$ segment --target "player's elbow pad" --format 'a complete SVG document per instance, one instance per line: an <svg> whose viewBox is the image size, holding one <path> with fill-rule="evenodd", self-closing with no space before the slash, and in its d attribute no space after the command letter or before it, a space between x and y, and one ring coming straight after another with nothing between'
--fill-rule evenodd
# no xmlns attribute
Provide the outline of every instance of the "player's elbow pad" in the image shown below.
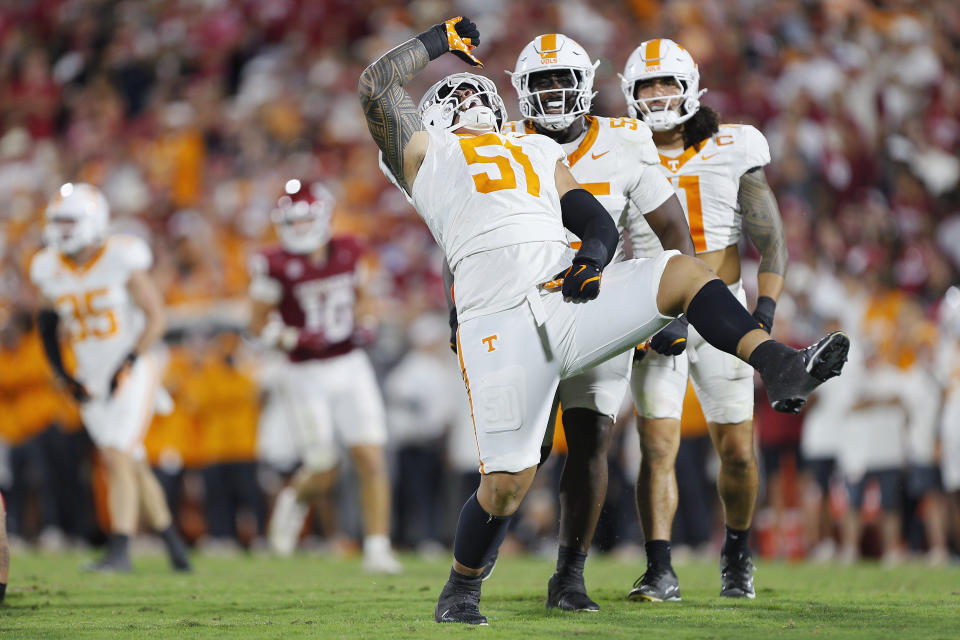
<svg viewBox="0 0 960 640"><path fill-rule="evenodd" d="M561 199L561 211L564 226L581 238L581 248L578 252L576 260L593 262L601 269L607 265L614 256L620 236L616 226L606 210L593 195L583 189L574 189L565 193Z"/></svg>

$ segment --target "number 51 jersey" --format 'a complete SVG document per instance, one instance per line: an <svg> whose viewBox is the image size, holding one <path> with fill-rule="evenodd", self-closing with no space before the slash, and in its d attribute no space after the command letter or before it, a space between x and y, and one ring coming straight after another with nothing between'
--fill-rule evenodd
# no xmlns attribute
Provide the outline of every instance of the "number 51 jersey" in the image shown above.
<svg viewBox="0 0 960 640"><path fill-rule="evenodd" d="M413 204L442 250L455 277L457 310L460 321L510 308L520 303L536 285L550 279L560 268L569 249L562 221L559 199L554 178L557 161L565 157L562 148L552 140L542 135L508 135L497 133L477 135L460 135L435 128L428 128L429 146L412 188Z"/></svg>
<svg viewBox="0 0 960 640"><path fill-rule="evenodd" d="M127 286L132 273L149 269L152 263L152 254L147 244L137 236L117 234L109 236L89 262L79 266L54 247L45 247L33 257L30 267L30 279L44 296L53 303L62 323L66 327L78 366L75 376L94 395L106 394L110 377L136 343L144 327L143 313L130 298Z"/></svg>

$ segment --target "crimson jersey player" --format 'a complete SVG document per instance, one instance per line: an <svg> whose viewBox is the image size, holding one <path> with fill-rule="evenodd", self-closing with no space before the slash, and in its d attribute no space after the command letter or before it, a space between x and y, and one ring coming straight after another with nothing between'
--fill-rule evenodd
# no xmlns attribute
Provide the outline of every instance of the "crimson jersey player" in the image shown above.
<svg viewBox="0 0 960 640"><path fill-rule="evenodd" d="M280 336L290 347L288 352L291 362L301 362L347 354L354 348L355 306L357 299L358 264L364 249L356 239L349 237L336 237L330 239L323 250L325 254L321 261L313 260L310 255L297 254L283 247L266 249L253 260L261 264L266 278L263 282L279 285L279 299L275 305L282 329ZM275 285L272 292L263 292L275 299L277 289Z"/></svg>
<svg viewBox="0 0 960 640"><path fill-rule="evenodd" d="M270 522L269 539L275 552L285 555L294 552L312 498L329 491L335 481L338 459L337 436L349 450L359 477L364 527L364 568L372 572L397 573L401 567L392 553L388 537L390 502L383 447L387 440L383 403L369 359L363 350L355 348L355 307L357 303L362 245L350 237L330 237L330 221L335 199L322 184L289 180L272 217L283 245L258 252L250 259L252 307L250 329L266 346L286 351L289 361L282 376L282 409L302 457L302 467L289 486L279 494Z"/></svg>

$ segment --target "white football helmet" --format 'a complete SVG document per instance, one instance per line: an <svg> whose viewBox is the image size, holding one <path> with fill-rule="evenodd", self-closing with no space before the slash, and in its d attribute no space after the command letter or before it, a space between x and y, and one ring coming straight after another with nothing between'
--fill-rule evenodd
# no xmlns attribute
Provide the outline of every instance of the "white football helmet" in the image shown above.
<svg viewBox="0 0 960 640"><path fill-rule="evenodd" d="M539 35L523 49L518 57L515 70L507 72L518 95L522 119L532 120L545 129L552 131L560 131L570 126L576 118L589 112L593 98L597 93L592 91L595 71L600 61L591 62L587 52L574 40L562 34L551 34ZM569 73L569 80L565 86L545 88L538 90L531 89L531 76L535 73L554 70Z"/></svg>
<svg viewBox="0 0 960 640"><path fill-rule="evenodd" d="M486 77L462 71L448 76L431 86L421 99L418 108L425 126L438 127L451 131L461 128L466 128L483 131L499 131L507 117L505 104L497 92L495 84ZM463 101L455 93L460 88L470 88L475 92Z"/></svg>
<svg viewBox="0 0 960 640"><path fill-rule="evenodd" d="M60 188L57 196L52 199L45 211L46 224L43 232L45 243L68 255L73 255L86 248L102 243L106 235L109 222L109 204L100 190L90 184L82 183L65 183Z"/></svg>
<svg viewBox="0 0 960 640"><path fill-rule="evenodd" d="M670 39L656 39L643 42L629 56L623 74L620 74L622 91L626 99L631 117L642 119L652 129L658 131L670 130L691 118L700 107L699 98L708 90L699 88L699 70L691 55L680 45ZM675 96L669 96L640 99L635 98L636 82L663 77L674 79L681 88L681 92ZM651 102L664 102L664 107L651 108Z"/></svg>
<svg viewBox="0 0 960 640"><path fill-rule="evenodd" d="M325 186L317 182L308 184L296 179L289 179L285 185L285 193L279 200L271 215L275 227L285 249L291 253L300 254L308 254L322 247L329 241L331 234L331 221L335 200L334 196Z"/></svg>

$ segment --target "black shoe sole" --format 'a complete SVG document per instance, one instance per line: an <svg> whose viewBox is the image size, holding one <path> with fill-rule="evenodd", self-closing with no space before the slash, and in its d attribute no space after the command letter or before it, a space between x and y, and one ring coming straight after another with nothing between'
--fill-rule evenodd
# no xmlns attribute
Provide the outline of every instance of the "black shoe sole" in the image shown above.
<svg viewBox="0 0 960 640"><path fill-rule="evenodd" d="M838 331L829 335L807 363L806 370L809 375L821 383L840 374L847 359L850 344L849 337L844 332ZM779 412L798 414L806 403L808 397L804 396L789 397L772 402L773 409Z"/></svg>
<svg viewBox="0 0 960 640"><path fill-rule="evenodd" d="M747 593L739 589L735 589L725 592L722 591L720 595L722 597L728 598L743 599L755 599L755 592L751 592Z"/></svg>
<svg viewBox="0 0 960 640"><path fill-rule="evenodd" d="M807 372L813 377L822 382L840 374L843 366L847 359L850 343L849 336L840 330L829 335L827 339L814 354L807 366Z"/></svg>

